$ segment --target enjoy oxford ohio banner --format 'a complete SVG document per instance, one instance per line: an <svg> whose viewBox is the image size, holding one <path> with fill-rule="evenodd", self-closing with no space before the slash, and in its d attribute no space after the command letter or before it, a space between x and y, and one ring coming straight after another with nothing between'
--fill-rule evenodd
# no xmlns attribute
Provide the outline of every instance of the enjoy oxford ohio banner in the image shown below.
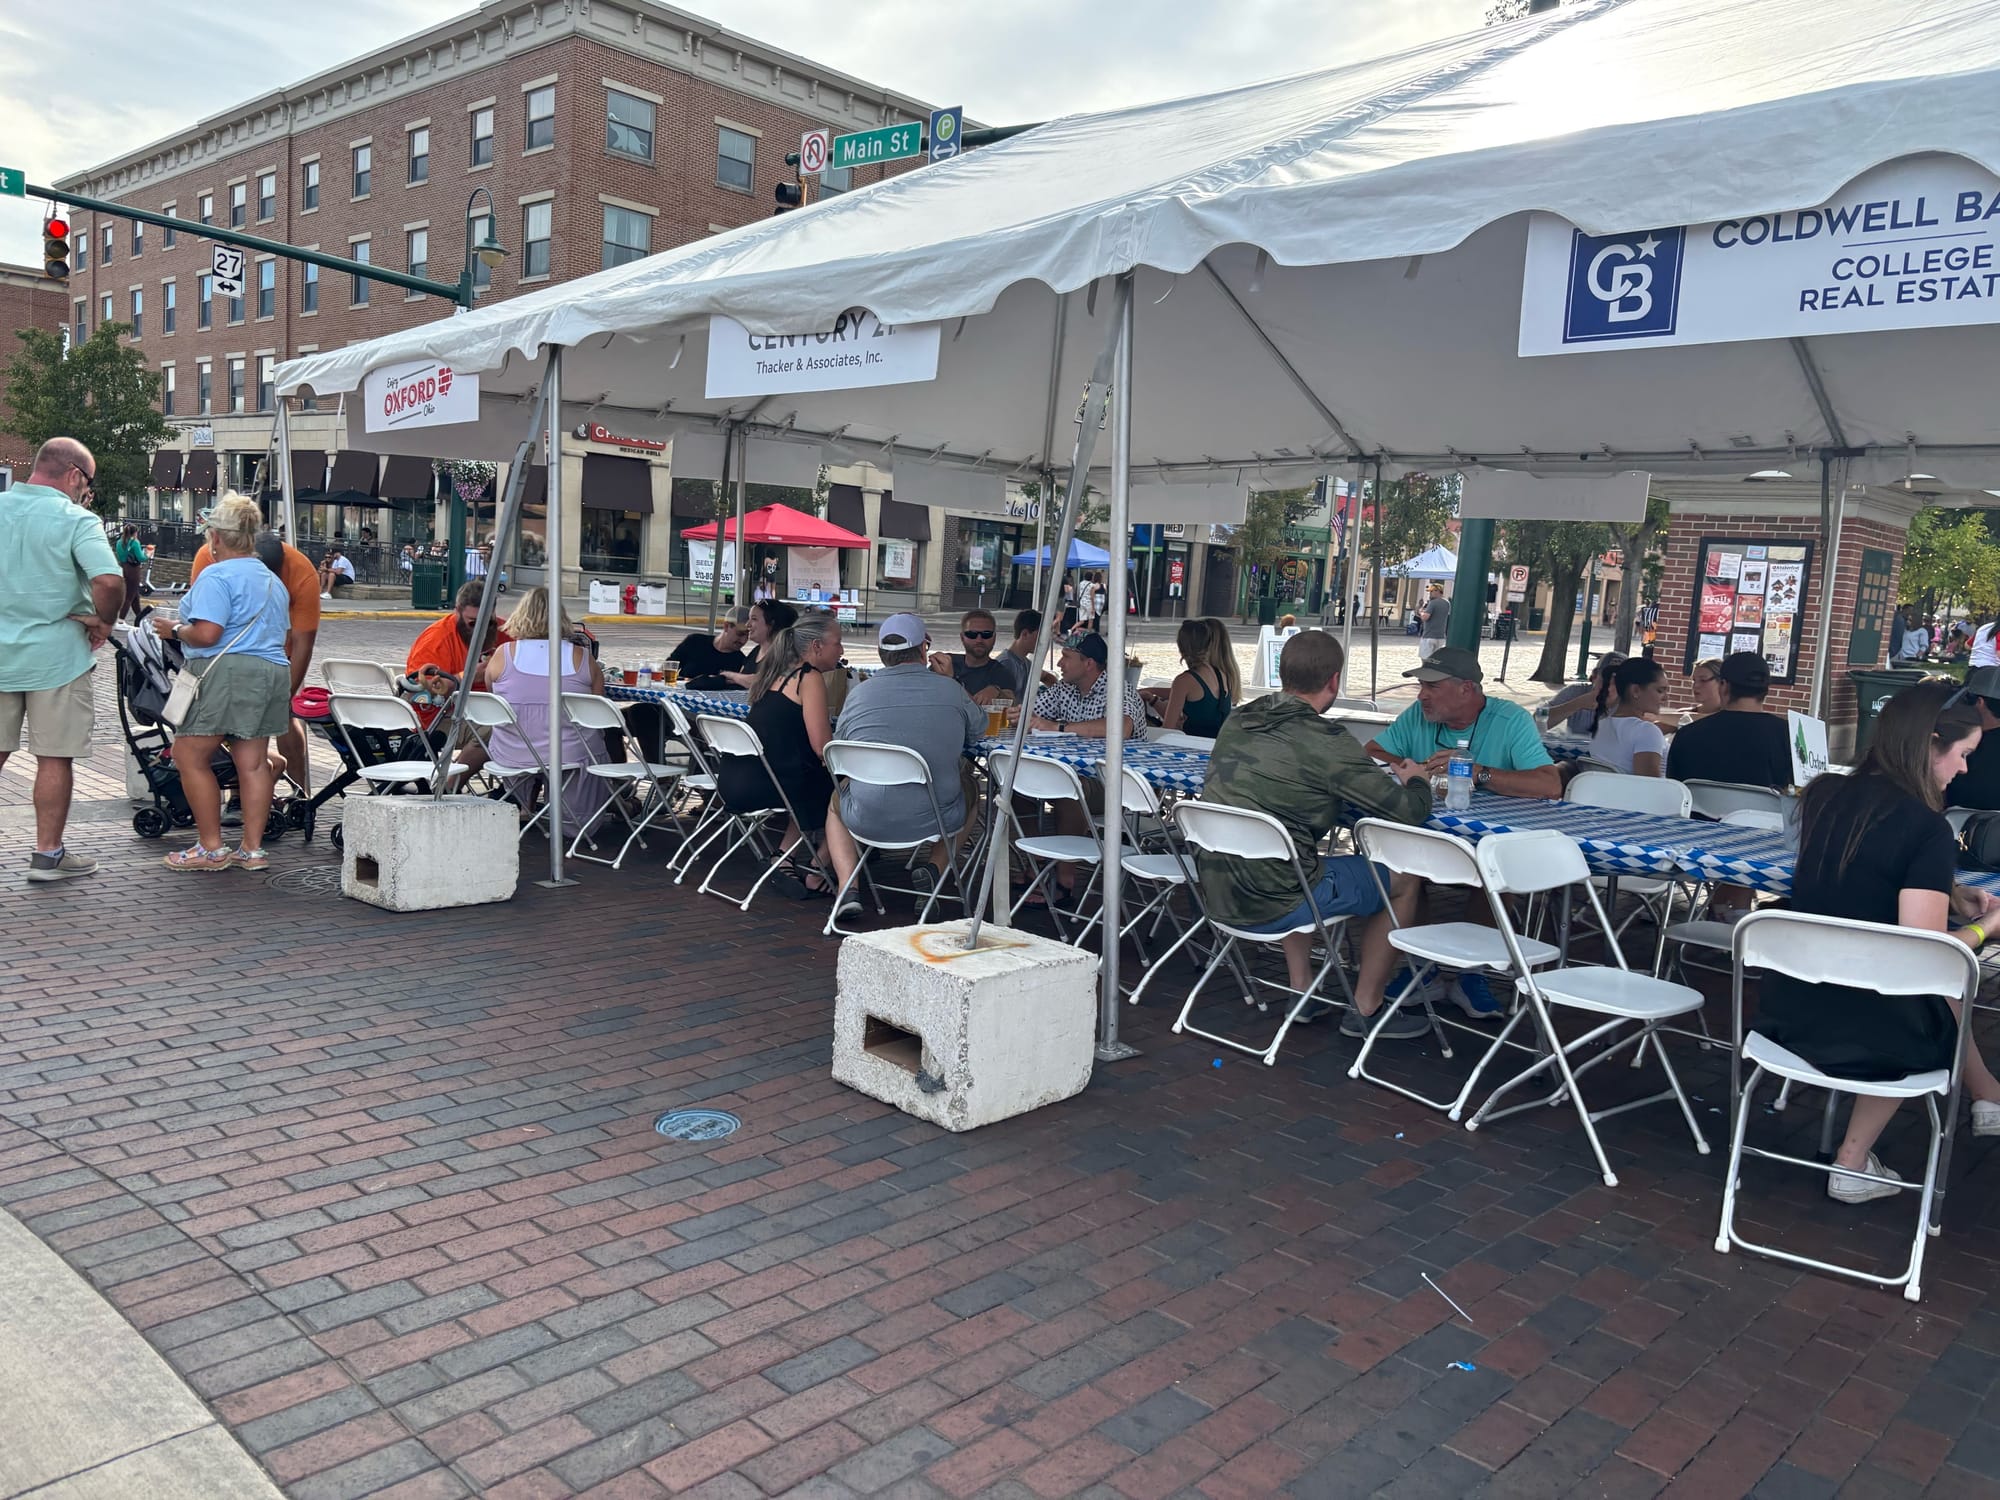
<svg viewBox="0 0 2000 1500"><path fill-rule="evenodd" d="M1825 205L1688 226L1659 227L1592 236L1554 215L1535 214L1529 226L1518 353L1523 357L1620 348L1688 345L2000 322L2000 179L1958 157L1929 156L1893 162L1865 173Z"/></svg>

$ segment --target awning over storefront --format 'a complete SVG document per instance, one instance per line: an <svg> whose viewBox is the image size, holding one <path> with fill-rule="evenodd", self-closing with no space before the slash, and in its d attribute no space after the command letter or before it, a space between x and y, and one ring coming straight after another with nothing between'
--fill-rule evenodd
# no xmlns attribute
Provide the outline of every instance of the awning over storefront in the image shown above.
<svg viewBox="0 0 2000 1500"><path fill-rule="evenodd" d="M713 489L696 480L684 486L678 483L673 484L670 501L671 513L676 519L706 521L714 519Z"/></svg>
<svg viewBox="0 0 2000 1500"><path fill-rule="evenodd" d="M434 497L433 463L428 459L403 455L391 455L387 458L378 493L385 500L429 501Z"/></svg>
<svg viewBox="0 0 2000 1500"><path fill-rule="evenodd" d="M928 542L931 538L928 508L893 500L891 491L884 491L881 496L878 535L884 538L922 542Z"/></svg>
<svg viewBox="0 0 2000 1500"><path fill-rule="evenodd" d="M369 497L376 496L378 489L378 457L372 452L349 448L336 453L328 486L331 491L351 491Z"/></svg>
<svg viewBox="0 0 2000 1500"><path fill-rule="evenodd" d="M183 479L183 487L190 491L206 494L214 493L217 486L217 471L216 456L212 448L191 451L187 457Z"/></svg>
<svg viewBox="0 0 2000 1500"><path fill-rule="evenodd" d="M300 449L292 452L290 458L293 490L296 498L321 492L326 488L327 458L323 450Z"/></svg>
<svg viewBox="0 0 2000 1500"><path fill-rule="evenodd" d="M830 523L855 533L864 535L867 531L863 494L859 486L845 484L831 484L825 517Z"/></svg>
<svg viewBox="0 0 2000 1500"><path fill-rule="evenodd" d="M183 455L179 449L162 449L153 454L148 484L157 489L169 490L181 488L181 482Z"/></svg>
<svg viewBox="0 0 2000 1500"><path fill-rule="evenodd" d="M600 454L586 454L583 459L582 508L651 515L654 509L650 465L646 460Z"/></svg>

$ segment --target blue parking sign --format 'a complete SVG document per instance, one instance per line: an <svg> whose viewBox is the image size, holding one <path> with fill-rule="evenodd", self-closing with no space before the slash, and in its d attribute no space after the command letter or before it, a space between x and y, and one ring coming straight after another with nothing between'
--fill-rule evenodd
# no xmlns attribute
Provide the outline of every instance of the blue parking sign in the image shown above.
<svg viewBox="0 0 2000 1500"><path fill-rule="evenodd" d="M929 160L933 163L949 159L959 153L963 111L962 105L946 109L934 110L929 118Z"/></svg>

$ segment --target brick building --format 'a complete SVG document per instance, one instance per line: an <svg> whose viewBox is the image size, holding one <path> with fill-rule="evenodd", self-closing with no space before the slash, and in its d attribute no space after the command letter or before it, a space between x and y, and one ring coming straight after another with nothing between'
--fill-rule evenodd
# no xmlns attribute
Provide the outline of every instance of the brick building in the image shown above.
<svg viewBox="0 0 2000 1500"><path fill-rule="evenodd" d="M64 188L455 283L464 262L469 198L511 254L482 278L481 297L502 298L678 246L769 215L802 131L828 125L838 134L926 116L930 107L650 0L555 7L491 0L476 11L232 108L58 183ZM290 357L370 338L451 314L451 302L252 253L243 298L233 303L211 295L208 241L79 209L72 217L77 247L64 313L81 336L108 319L132 325L132 340L164 378L163 405L183 437L155 466L157 488L130 508L159 520L186 520L212 488L245 485L274 439L274 366ZM342 442L332 411L306 412L291 424L300 483L376 490L407 505L395 511L315 511L301 522L322 530L373 518L382 541L430 531L428 464L320 470ZM665 557L669 505L616 522L583 518L582 534L615 562ZM884 174L877 166L822 178L817 192L844 190Z"/></svg>
<svg viewBox="0 0 2000 1500"><path fill-rule="evenodd" d="M60 285L47 280L40 268L0 264L0 340L0 414L0 472L24 479L33 455L27 444L3 430L11 424L12 410L8 403L5 370L20 348L13 333L30 327L54 332L62 328L68 301Z"/></svg>

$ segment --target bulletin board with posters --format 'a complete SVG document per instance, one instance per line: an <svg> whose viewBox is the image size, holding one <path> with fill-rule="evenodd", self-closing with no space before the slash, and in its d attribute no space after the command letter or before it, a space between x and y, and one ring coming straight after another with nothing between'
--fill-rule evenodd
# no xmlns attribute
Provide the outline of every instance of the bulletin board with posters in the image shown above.
<svg viewBox="0 0 2000 1500"><path fill-rule="evenodd" d="M1695 661L1749 650L1764 658L1773 682L1789 684L1797 680L1799 650L1805 627L1804 603L1809 592L1814 542L1771 539L1703 537L1700 544L1685 666L1690 672Z"/></svg>

